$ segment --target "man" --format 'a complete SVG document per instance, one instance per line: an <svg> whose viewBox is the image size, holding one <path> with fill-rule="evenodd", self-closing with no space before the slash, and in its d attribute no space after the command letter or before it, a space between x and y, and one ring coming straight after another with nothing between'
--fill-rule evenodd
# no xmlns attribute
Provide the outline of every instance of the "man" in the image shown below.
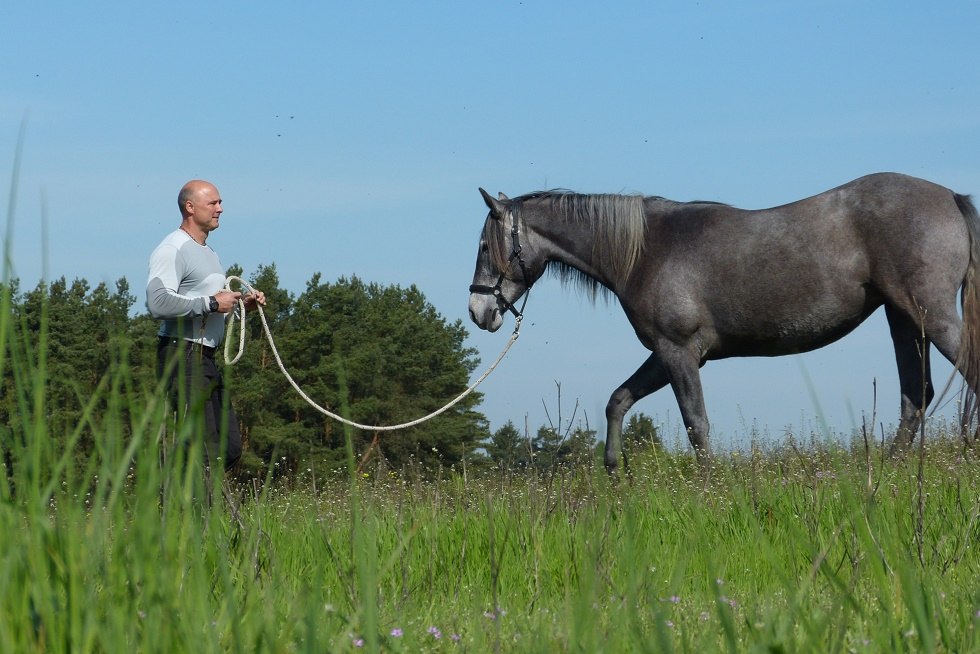
<svg viewBox="0 0 980 654"><path fill-rule="evenodd" d="M238 307L239 298L243 299L247 311L266 304L264 293L257 291L243 296L240 292L224 291L225 273L214 250L206 242L211 231L218 229L222 208L222 199L216 187L207 181L193 180L186 183L180 191L178 198L182 221L178 229L167 235L150 256L147 289L147 308L152 316L161 320L157 357L159 375L168 375L168 388L176 407L183 413L190 409L203 411L206 431L204 441L207 462L222 460L227 471L241 458L242 447L237 418L228 401L221 373L213 357L224 336L226 316ZM225 451L221 452L221 428L226 425Z"/></svg>

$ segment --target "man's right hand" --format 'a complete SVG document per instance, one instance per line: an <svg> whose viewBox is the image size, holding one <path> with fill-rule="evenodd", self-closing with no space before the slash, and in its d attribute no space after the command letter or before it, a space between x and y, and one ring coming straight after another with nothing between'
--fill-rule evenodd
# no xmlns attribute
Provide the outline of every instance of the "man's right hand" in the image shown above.
<svg viewBox="0 0 980 654"><path fill-rule="evenodd" d="M242 294L236 291L222 291L215 294L214 296L218 303L218 313L231 313L237 305L238 301Z"/></svg>

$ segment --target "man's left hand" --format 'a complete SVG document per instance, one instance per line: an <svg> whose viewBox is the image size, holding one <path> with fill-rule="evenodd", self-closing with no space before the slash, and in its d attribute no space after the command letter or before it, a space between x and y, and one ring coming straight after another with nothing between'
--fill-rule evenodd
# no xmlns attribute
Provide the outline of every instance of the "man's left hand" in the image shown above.
<svg viewBox="0 0 980 654"><path fill-rule="evenodd" d="M254 291L242 297L246 311L251 311L255 310L257 306L265 306L266 300L264 293L253 289Z"/></svg>

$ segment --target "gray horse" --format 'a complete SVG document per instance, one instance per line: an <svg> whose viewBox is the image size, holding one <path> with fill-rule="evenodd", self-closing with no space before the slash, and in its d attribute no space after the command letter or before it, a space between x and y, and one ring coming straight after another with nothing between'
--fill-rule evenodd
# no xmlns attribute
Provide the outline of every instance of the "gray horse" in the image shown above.
<svg viewBox="0 0 980 654"><path fill-rule="evenodd" d="M614 293L650 357L609 397L605 465L612 472L618 465L623 417L635 402L670 383L692 445L700 459L708 454L708 423L698 369L708 361L738 356L774 356L811 351L845 336L883 304L893 341L901 388L901 421L893 445L903 448L913 441L924 410L934 396L929 367L929 343L960 370L974 395L980 388L980 289L975 278L980 255L980 217L969 198L927 181L890 172L866 176L815 196L775 208L751 211L711 202L677 202L658 197L545 191L510 199L502 194L496 199L479 189L490 212L483 229L469 302L470 317L482 330L497 331L507 310L520 315L514 304L546 270L579 284L592 294ZM957 309L957 295L962 287L962 321Z"/></svg>

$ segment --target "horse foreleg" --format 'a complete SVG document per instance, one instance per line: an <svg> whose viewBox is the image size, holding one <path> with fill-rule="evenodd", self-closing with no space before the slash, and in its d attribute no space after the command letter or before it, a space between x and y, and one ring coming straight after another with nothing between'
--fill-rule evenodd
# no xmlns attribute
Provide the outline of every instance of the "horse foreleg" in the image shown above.
<svg viewBox="0 0 980 654"><path fill-rule="evenodd" d="M622 426L625 415L637 401L665 386L668 381L665 369L656 355L651 355L624 383L613 392L606 406L607 434L605 449L605 466L610 475L614 474L618 467L619 455L622 449Z"/></svg>
<svg viewBox="0 0 980 654"><path fill-rule="evenodd" d="M703 465L708 463L709 453L708 433L709 428L699 370L703 363L687 349L671 345L659 353L666 369L668 378L675 395L689 439L698 460Z"/></svg>

